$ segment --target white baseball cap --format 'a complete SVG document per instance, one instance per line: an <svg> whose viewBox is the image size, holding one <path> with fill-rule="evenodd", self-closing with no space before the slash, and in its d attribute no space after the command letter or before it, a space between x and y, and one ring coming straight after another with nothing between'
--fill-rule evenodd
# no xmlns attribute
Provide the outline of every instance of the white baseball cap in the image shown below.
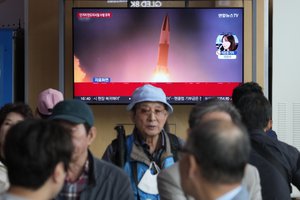
<svg viewBox="0 0 300 200"><path fill-rule="evenodd" d="M132 109L137 103L149 101L152 102L160 102L166 105L167 105L167 110L170 114L171 113L173 112L173 108L167 101L166 95L162 89L149 84L146 84L142 86L137 88L133 93L132 97L131 102L127 107L127 110L132 110Z"/></svg>

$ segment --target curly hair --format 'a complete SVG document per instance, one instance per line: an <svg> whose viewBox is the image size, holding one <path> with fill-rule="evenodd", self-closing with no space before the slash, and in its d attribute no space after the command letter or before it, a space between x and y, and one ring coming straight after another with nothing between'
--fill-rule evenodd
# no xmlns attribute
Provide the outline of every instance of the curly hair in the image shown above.
<svg viewBox="0 0 300 200"><path fill-rule="evenodd" d="M16 102L18 103L9 103L4 105L0 110L0 127L1 127L4 121L9 113L14 112L19 114L23 116L25 118L23 119L32 118L34 117L33 114L32 110L29 105L26 104L21 102Z"/></svg>

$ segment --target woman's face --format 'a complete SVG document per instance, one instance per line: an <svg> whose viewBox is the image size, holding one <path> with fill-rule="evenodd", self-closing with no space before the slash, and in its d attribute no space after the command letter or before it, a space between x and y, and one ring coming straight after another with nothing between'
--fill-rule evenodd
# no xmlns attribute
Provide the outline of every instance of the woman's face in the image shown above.
<svg viewBox="0 0 300 200"><path fill-rule="evenodd" d="M227 37L223 37L222 44L222 45L226 51L227 50L230 48L231 42L228 41Z"/></svg>
<svg viewBox="0 0 300 200"><path fill-rule="evenodd" d="M15 112L11 112L9 113L8 113L0 128L0 140L1 154L4 155L2 154L3 150L3 146L5 139L7 133L10 128L17 123L24 120L24 117L20 114Z"/></svg>
<svg viewBox="0 0 300 200"><path fill-rule="evenodd" d="M132 119L136 126L138 130L142 133L143 137L150 137L157 136L161 132L168 117L168 113L163 103L155 102L143 102L139 104L138 103L135 113L132 118Z"/></svg>

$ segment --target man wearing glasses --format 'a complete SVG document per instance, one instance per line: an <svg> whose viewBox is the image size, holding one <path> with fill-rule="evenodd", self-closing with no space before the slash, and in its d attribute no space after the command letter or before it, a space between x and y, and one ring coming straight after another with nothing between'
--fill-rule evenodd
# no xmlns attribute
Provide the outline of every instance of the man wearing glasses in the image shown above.
<svg viewBox="0 0 300 200"><path fill-rule="evenodd" d="M131 181L131 185L134 191L135 199L159 199L156 177L160 170L173 165L176 160L174 151L172 151L174 144L173 140L175 138L178 148L183 142L174 135L166 132L164 128L169 115L173 112L172 106L167 102L165 94L162 89L148 84L136 89L133 94L131 103L127 106L127 110L131 112L131 119L135 125L133 132L126 139L126 150L125 163L123 168L129 176ZM115 163L116 153L117 152L113 145L109 145L102 159Z"/></svg>

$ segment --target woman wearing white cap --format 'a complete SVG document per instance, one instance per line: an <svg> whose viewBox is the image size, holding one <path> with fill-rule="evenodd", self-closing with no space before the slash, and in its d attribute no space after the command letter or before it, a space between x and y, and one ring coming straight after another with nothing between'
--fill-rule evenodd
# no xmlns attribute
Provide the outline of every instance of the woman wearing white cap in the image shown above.
<svg viewBox="0 0 300 200"><path fill-rule="evenodd" d="M125 162L123 168L129 176L131 180L131 184L135 195L135 199L159 199L156 177L160 170L161 169L171 166L177 159L176 151L182 146L183 141L174 135L166 132L164 128L168 118L169 114L173 112L172 106L167 102L165 94L162 89L147 84L136 89L133 94L131 103L127 106L127 110L131 111L131 118L135 126L133 133L126 137L126 151ZM116 153L118 151L112 141L112 144L108 146L103 156L103 159L116 164Z"/></svg>

